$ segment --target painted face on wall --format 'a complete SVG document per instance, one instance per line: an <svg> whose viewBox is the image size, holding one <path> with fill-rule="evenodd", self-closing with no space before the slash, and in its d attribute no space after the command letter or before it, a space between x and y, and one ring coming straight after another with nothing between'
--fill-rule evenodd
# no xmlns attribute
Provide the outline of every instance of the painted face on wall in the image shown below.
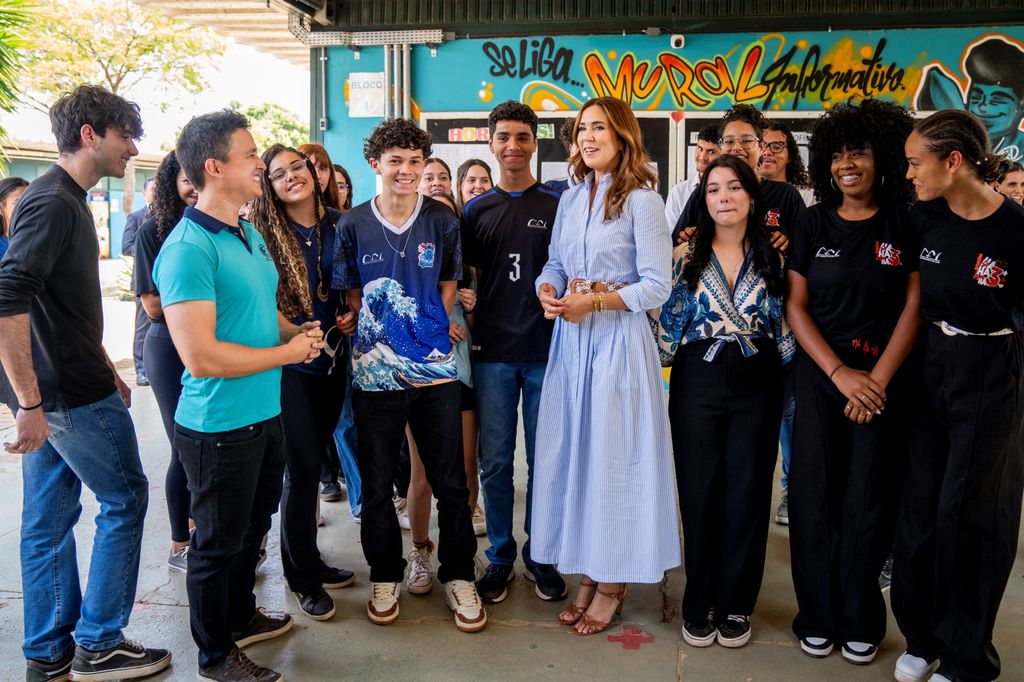
<svg viewBox="0 0 1024 682"><path fill-rule="evenodd" d="M1024 118L1024 109L1021 105L1021 97L1011 89L1003 86L972 83L969 91L967 105L968 111L978 117L986 127L993 143L1017 132L1022 118Z"/></svg>

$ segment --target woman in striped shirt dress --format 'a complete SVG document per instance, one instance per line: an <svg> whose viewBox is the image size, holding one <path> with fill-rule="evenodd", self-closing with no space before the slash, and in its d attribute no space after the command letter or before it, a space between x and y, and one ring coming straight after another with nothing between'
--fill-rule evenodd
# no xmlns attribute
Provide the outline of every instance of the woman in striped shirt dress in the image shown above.
<svg viewBox="0 0 1024 682"><path fill-rule="evenodd" d="M630 109L618 99L598 98L585 104L576 121L574 133L578 149L569 162L579 183L563 194L555 222L548 262L535 284L546 315L556 320L541 398L532 506L532 552L535 562L555 564L562 573L583 575L573 603L558 618L582 636L603 631L621 608L628 582L656 583L681 561L667 414L657 349L649 330L645 311L660 306L669 295L671 243L662 200L653 188L656 177L650 169L638 124Z"/></svg>
<svg viewBox="0 0 1024 682"><path fill-rule="evenodd" d="M686 584L682 606L684 640L692 646L704 647L716 642L731 649L742 646L750 639L750 622L763 576L773 478L783 399L782 365L793 353L794 340L782 317L782 295L785 286L781 258L772 247L768 226L751 216L765 216L762 192L751 166L734 156L722 156L707 167L698 191L697 229L689 242L676 247L675 282L655 329L663 361L671 367L669 406L685 547Z"/></svg>

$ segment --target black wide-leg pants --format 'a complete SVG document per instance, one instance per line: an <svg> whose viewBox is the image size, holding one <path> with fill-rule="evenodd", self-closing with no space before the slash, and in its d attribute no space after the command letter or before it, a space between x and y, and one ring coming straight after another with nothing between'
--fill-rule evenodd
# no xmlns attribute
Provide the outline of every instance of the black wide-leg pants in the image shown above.
<svg viewBox="0 0 1024 682"><path fill-rule="evenodd" d="M794 360L796 407L789 490L791 567L799 611L792 626L798 638L818 637L838 642L864 642L877 645L884 639L887 618L886 607L877 578L893 544L896 504L907 459L906 423L899 392L906 392L898 377L888 388L886 409L866 424L855 424L843 414L847 399L808 355L799 350ZM868 370L875 358L865 359L862 354L849 349L839 354L846 366Z"/></svg>
<svg viewBox="0 0 1024 682"><path fill-rule="evenodd" d="M682 606L683 618L690 623L705 623L709 609L716 608L716 619L722 621L729 615L750 615L754 610L763 577L775 462L777 454L783 395L782 365L776 345L771 339L756 340L757 354L745 358L736 342L728 342L712 362L703 359L714 340L687 343L678 350L671 371L669 409L683 528L686 583Z"/></svg>
<svg viewBox="0 0 1024 682"><path fill-rule="evenodd" d="M900 628L906 638L909 653L930 660L941 659L940 674L967 682L992 680L999 676L1000 662L992 641L994 623L1016 553L1024 480L1024 405L1022 401L1022 374L1024 347L1018 334L994 337L948 336L932 324L922 334L921 384L914 399L908 479L901 505L894 555L892 606Z"/></svg>

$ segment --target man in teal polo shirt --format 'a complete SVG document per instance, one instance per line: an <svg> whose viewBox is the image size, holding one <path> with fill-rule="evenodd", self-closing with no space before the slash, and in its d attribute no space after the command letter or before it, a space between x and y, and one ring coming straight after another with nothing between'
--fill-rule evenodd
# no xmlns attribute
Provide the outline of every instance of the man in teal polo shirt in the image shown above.
<svg viewBox="0 0 1024 682"><path fill-rule="evenodd" d="M277 271L263 240L251 224L238 218L238 207L261 193L259 175L265 169L244 117L227 110L193 118L183 129L175 153L201 197L195 207L187 210L163 245L154 265L154 277L171 335L185 365L182 393L175 416L175 443L188 479L196 531L189 548L187 583L193 636L199 648L199 679L220 680L250 679L268 682L282 679L278 673L250 662L239 650L247 645L279 635L292 628L291 616L272 616L255 608L254 577L261 540L268 530L281 495L284 464L280 409L281 366L315 359L322 345L322 333L314 323L299 329L278 315L276 301Z"/></svg>

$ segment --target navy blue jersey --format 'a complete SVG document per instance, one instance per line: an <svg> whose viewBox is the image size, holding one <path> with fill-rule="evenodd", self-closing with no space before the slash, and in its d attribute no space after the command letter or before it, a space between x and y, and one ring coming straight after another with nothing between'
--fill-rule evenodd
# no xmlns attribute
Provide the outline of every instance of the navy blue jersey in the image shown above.
<svg viewBox="0 0 1024 682"><path fill-rule="evenodd" d="M374 200L361 204L343 215L338 222L332 283L334 289L362 289L362 304L352 350L353 384L361 390L401 390L457 380L457 368L449 337L449 320L439 288L440 282L457 280L461 277L462 261L458 220L446 205L418 196L416 208L404 226L396 229L380 215Z"/></svg>
<svg viewBox="0 0 1024 682"><path fill-rule="evenodd" d="M319 238L316 227L308 227L292 222L291 226L305 261L310 295L313 307L313 317L307 317L301 313L290 321L297 325L318 320L326 343L333 349L343 349L337 325L337 318L342 306L339 292L330 287L331 268L336 238L336 225L343 213L329 206L319 225ZM333 369L335 359L332 355L323 352L310 363L300 363L287 366L291 369L312 374L327 374ZM324 279L322 290L326 293L326 300L322 300L317 292L322 278Z"/></svg>
<svg viewBox="0 0 1024 682"><path fill-rule="evenodd" d="M815 205L802 213L790 233L787 267L807 278L808 311L822 335L830 344L858 350L877 358L884 349L903 310L906 300L906 284L909 273L917 270L917 254L912 250L913 238L909 231L907 206L879 210L867 220L849 221L840 217L834 208Z"/></svg>
<svg viewBox="0 0 1024 682"><path fill-rule="evenodd" d="M534 287L534 282L546 263L560 194L539 182L523 192L508 192L496 187L468 202L462 217L462 232L466 263L478 268L478 295L473 332L473 360L487 362L547 362L553 321L545 320Z"/></svg>
<svg viewBox="0 0 1024 682"><path fill-rule="evenodd" d="M965 220L952 212L943 198L914 204L911 214L918 242L921 282L921 314L927 322L945 322L962 330L975 333L989 333L1008 328L1018 331L1024 330L1024 280L1021 275L1024 264L1024 209L1008 198L992 215L980 220Z"/></svg>

